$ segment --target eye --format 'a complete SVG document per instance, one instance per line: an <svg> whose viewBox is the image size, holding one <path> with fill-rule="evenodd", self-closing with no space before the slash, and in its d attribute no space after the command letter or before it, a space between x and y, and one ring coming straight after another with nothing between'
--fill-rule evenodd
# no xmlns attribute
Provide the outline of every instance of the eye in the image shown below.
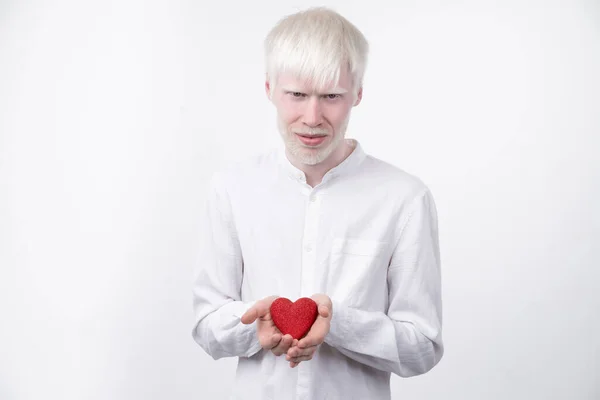
<svg viewBox="0 0 600 400"><path fill-rule="evenodd" d="M305 96L305 94L300 92L289 92L293 97L297 98L301 98Z"/></svg>
<svg viewBox="0 0 600 400"><path fill-rule="evenodd" d="M337 94L328 94L324 96L329 100L334 100L341 97L341 95Z"/></svg>

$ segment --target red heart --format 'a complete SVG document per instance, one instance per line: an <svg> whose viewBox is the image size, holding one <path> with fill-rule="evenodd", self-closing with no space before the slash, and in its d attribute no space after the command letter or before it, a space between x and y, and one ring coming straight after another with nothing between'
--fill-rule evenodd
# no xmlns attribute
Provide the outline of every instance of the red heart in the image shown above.
<svg viewBox="0 0 600 400"><path fill-rule="evenodd" d="M283 335L289 334L294 338L299 340L308 332L316 319L318 315L318 307L315 301L309 298L304 297L299 299L293 303L288 299L283 297L279 297L271 303L270 311L273 322Z"/></svg>

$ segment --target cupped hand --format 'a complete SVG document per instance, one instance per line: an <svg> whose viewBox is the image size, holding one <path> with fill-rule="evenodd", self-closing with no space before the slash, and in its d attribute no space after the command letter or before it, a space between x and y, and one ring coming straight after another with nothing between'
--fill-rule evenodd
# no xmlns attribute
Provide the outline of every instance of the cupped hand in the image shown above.
<svg viewBox="0 0 600 400"><path fill-rule="evenodd" d="M311 360L319 345L323 343L325 338L329 332L333 309L332 301L326 294L316 294L311 297L317 304L318 308L318 315L310 330L304 337L299 340L294 339L291 346L287 351L286 360L289 361L292 368L296 367L301 362Z"/></svg>
<svg viewBox="0 0 600 400"><path fill-rule="evenodd" d="M271 305L278 296L269 296L255 303L251 308L247 310L241 318L241 322L245 324L251 324L257 320L257 337L262 348L266 350L270 350L274 355L279 356L286 353L293 343L293 339L291 335L282 335L278 328L274 324L270 312Z"/></svg>

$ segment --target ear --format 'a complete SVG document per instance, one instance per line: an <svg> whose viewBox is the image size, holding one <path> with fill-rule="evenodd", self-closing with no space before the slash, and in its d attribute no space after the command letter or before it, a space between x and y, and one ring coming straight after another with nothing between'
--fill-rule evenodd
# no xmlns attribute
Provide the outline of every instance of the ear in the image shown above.
<svg viewBox="0 0 600 400"><path fill-rule="evenodd" d="M362 98L363 87L361 86L358 91L357 94L355 102L353 106L357 106L361 102Z"/></svg>
<svg viewBox="0 0 600 400"><path fill-rule="evenodd" d="M270 81L268 75L265 80L265 92L269 100L271 100L271 94L272 96Z"/></svg>

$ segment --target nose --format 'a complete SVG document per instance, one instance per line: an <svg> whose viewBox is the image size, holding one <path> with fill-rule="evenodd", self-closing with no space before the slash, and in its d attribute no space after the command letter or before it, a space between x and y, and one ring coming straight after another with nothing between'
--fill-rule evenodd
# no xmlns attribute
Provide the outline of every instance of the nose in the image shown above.
<svg viewBox="0 0 600 400"><path fill-rule="evenodd" d="M311 127L316 127L322 123L322 119L323 115L322 114L321 105L318 96L312 96L306 103L306 107L304 111L303 122L307 125Z"/></svg>

